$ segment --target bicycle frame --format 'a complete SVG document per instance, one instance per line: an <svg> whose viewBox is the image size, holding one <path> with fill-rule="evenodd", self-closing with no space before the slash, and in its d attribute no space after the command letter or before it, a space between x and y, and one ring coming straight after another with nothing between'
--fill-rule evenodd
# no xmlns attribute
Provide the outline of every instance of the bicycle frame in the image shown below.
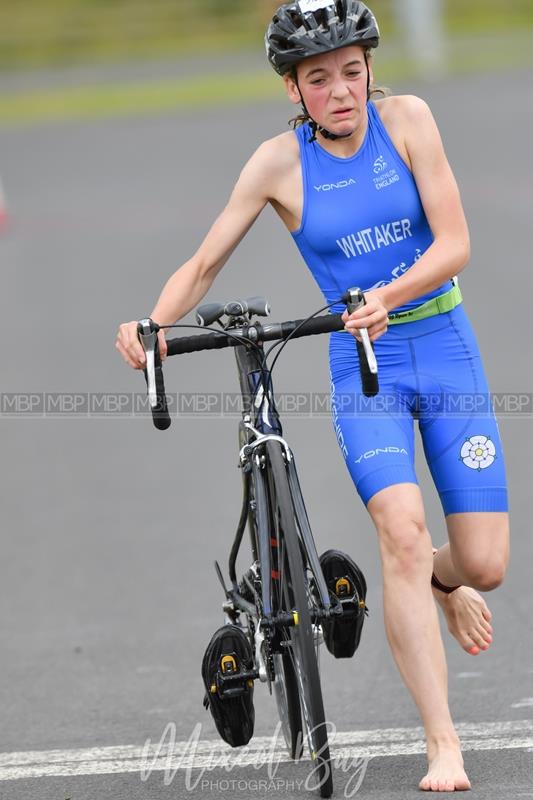
<svg viewBox="0 0 533 800"><path fill-rule="evenodd" d="M332 605L312 535L300 487L292 452L283 437L280 419L275 405L271 374L265 364L263 342L341 330L344 326L341 315L336 315L275 323L264 328L258 323L249 321L253 313L264 315L268 305L262 298L252 298L258 309L250 311L249 301L236 301L225 305L215 304L202 308L204 316L199 319L212 321L227 313L232 322L224 330L225 336L216 331L206 336L169 340L168 355L227 346L229 342L238 343L235 352L243 406L243 417L239 427L240 458L243 477L243 500L240 520L229 558L229 574L234 588L228 592L217 561L214 565L227 598L223 607L229 619L236 622L239 610L255 617L257 604L248 601L241 595L237 581L235 566L245 527L249 523L252 554L261 569L261 576L271 575L271 549L272 511L263 466L266 462L263 450L266 442L276 439L283 448L293 520L292 535L298 536L305 572L309 568L313 576L316 602L309 614L313 623L343 612L340 603ZM157 345L157 332L161 329L149 318L138 322L138 334L146 353L146 367L145 372L154 426L165 431L171 423L167 405L161 361ZM367 334L357 344L363 393L369 397L374 396L379 390L374 352ZM289 624L282 613L277 620L272 613L272 595L270 581L262 580L262 611L260 624L272 627ZM341 298L350 313L366 302L360 288L351 288Z"/></svg>
<svg viewBox="0 0 533 800"><path fill-rule="evenodd" d="M240 459L243 477L243 502L240 520L229 558L229 573L233 586L231 593L233 608L246 613L256 613L256 609L239 592L235 567L246 524L249 523L251 548L254 560L259 562L261 576L270 576L272 567L271 524L267 479L262 463L262 450L267 439L274 439L279 441L284 450L288 466L289 486L302 547L316 584L322 608L317 616L324 617L330 616L332 606L313 537L299 482L293 455L287 443L283 438L281 422L276 408L270 371L265 373L267 392L260 386L262 367L259 354L254 347L235 347L235 353L243 405L243 414L239 426ZM263 619L264 624L284 624L284 620L276 618L272 605L271 581L263 579L261 583Z"/></svg>
<svg viewBox="0 0 533 800"><path fill-rule="evenodd" d="M262 317L269 313L268 304L262 297L224 304L209 304L198 309L197 318L205 327L225 315L232 319L222 333L212 328L210 334L170 340L166 343L168 355L234 346L243 407L242 419L239 424L239 452L243 483L243 502L238 527L229 556L229 573L233 589L227 589L218 561L215 568L226 598L223 607L227 621L237 624L247 635L254 650L253 669L233 674L223 674L218 669L216 686L219 695L225 685L240 684L260 678L275 695L284 736L291 758L299 759L303 751L302 734L306 731L309 753L320 778L320 796L330 797L333 790L329 748L319 669L318 646L324 634L321 624L336 616L344 616L344 608L335 591L330 595L312 534L298 478L294 457L285 439L275 402L271 374L265 363L263 342L343 330L344 324L341 314L316 317L323 308L310 317L262 326L249 321L254 313ZM161 328L152 320L146 319L138 322L138 334L146 353L145 375L154 425L158 430L167 430L170 424L157 334ZM361 330L363 345L357 342L363 395L371 397L379 391L374 353L366 329ZM238 584L236 573L236 561L247 523L254 563ZM359 288L348 289L341 299L350 313L366 301ZM248 617L246 626L240 623L241 611Z"/></svg>

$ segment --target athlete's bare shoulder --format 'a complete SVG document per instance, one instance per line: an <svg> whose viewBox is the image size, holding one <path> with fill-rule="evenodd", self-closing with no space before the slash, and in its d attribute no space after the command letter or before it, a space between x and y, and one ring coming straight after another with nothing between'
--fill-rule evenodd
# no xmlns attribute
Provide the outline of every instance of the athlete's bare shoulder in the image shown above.
<svg viewBox="0 0 533 800"><path fill-rule="evenodd" d="M409 143L416 139L417 133L422 125L429 120L434 121L428 105L424 100L414 95L394 95L374 100L376 108L384 125L396 148L410 169L412 168Z"/></svg>
<svg viewBox="0 0 533 800"><path fill-rule="evenodd" d="M373 101L381 117L385 114L398 114L411 116L413 115L426 113L429 111L429 107L425 100L413 94L392 94L385 97L380 97Z"/></svg>
<svg viewBox="0 0 533 800"><path fill-rule="evenodd" d="M246 202L256 200L263 205L270 202L290 230L298 228L303 202L303 191L301 185L300 157L298 141L293 132L286 132L265 141L258 147L245 165L237 182L234 192L247 198Z"/></svg>
<svg viewBox="0 0 533 800"><path fill-rule="evenodd" d="M255 169L260 173L268 188L270 197L276 197L279 181L284 179L286 175L299 167L299 147L295 134L289 131L278 135L263 142L257 149L250 160L249 164L253 164Z"/></svg>
<svg viewBox="0 0 533 800"><path fill-rule="evenodd" d="M373 101L384 123L390 122L392 124L406 122L411 122L431 114L428 104L420 97L413 95L391 95Z"/></svg>
<svg viewBox="0 0 533 800"><path fill-rule="evenodd" d="M285 156L286 159L294 159L299 157L299 148L296 136L293 131L288 131L277 135L263 142L261 146L265 152L276 158Z"/></svg>

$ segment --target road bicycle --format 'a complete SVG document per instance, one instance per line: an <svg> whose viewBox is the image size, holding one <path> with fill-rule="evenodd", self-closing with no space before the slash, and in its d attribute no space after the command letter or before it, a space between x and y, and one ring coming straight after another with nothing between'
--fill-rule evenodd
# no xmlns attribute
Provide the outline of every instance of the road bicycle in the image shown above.
<svg viewBox="0 0 533 800"><path fill-rule="evenodd" d="M168 340L168 356L234 346L242 400L242 418L239 422L239 466L242 472L243 494L240 518L229 556L228 570L231 588L227 587L219 564L215 560L215 568L224 592L223 609L227 623L241 626L249 640L254 660L251 669L236 669L235 660L229 669L220 669L210 690L222 696L239 696L253 680L266 683L275 697L283 734L290 757L297 760L303 757L303 741L307 744L320 797L330 797L334 788L319 668L319 648L325 628L340 620L349 620L368 613L364 601L344 578L338 581L339 592L332 592L327 586L314 541L300 485L293 453L284 437L273 391L272 370L280 353L290 339L341 330L345 327L340 314L321 314L332 306L326 306L306 319L265 325L251 318L270 314L268 303L260 297L226 303L208 303L197 308L197 326L179 325L163 327L200 327L211 332ZM138 334L146 353L145 375L153 421L157 429L165 430L171 424L157 339L158 325L149 319L138 322ZM361 341L353 339L358 351L363 393L369 397L378 393L377 364L366 329L360 329ZM237 577L236 560L248 525L253 564L239 581ZM341 299L350 313L366 302L358 287L348 290ZM267 356L280 343L281 347L269 368ZM277 341L267 352L263 347L266 341Z"/></svg>

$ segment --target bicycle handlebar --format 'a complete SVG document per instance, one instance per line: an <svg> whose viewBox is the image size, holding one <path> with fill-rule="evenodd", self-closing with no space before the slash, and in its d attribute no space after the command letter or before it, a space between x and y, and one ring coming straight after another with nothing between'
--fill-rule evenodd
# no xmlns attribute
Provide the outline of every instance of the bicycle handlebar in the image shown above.
<svg viewBox="0 0 533 800"><path fill-rule="evenodd" d="M246 345L250 342L257 344L268 341L298 338L345 329L341 314L329 314L320 317L303 320L288 321L263 325L257 322L241 327L228 329L227 333L215 332L171 339L167 343L167 356ZM143 319L138 324L138 335L146 353L146 367L143 371L147 384L154 425L158 430L167 430L171 423L166 400L166 395L157 338L160 327L150 319ZM375 355L366 328L360 329L362 341L356 341L358 351L363 392L368 397L374 396L379 390ZM351 313L365 302L363 293L358 289L351 289L342 298L347 304L347 309Z"/></svg>
<svg viewBox="0 0 533 800"><path fill-rule="evenodd" d="M170 339L167 343L167 354L172 355L238 346L245 343L245 339L258 343L269 341L286 339L289 335L293 338L297 338L344 329L344 324L339 313L308 320L297 320L263 325L257 322L245 327L230 329L231 339L224 333L214 332L193 336ZM303 325L300 329L296 330L299 325Z"/></svg>
<svg viewBox="0 0 533 800"><path fill-rule="evenodd" d="M160 430L167 430L171 423L168 411L162 366L158 345L157 334L159 327L150 319L143 319L138 324L138 335L146 354L146 367L143 371L147 385L149 400L152 411L152 416L155 427Z"/></svg>

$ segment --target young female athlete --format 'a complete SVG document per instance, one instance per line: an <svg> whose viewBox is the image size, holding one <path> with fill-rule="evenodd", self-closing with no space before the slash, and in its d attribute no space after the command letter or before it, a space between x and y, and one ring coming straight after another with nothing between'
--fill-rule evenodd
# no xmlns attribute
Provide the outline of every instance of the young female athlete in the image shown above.
<svg viewBox="0 0 533 800"><path fill-rule="evenodd" d="M488 591L501 584L508 563L509 535L504 457L479 352L455 278L469 260L469 237L459 193L434 120L426 103L413 95L371 99L372 71L371 50L379 44L379 30L372 12L359 0L299 0L279 8L266 34L268 59L283 79L290 101L303 106L303 124L262 144L244 168L227 205L192 258L169 278L150 317L161 325L174 323L201 302L220 270L268 202L278 212L329 303L335 302L351 285L363 288L367 304L350 315L344 310L346 331L331 334L330 357L334 426L348 469L378 533L383 572L385 629L398 668L419 709L427 737L428 772L418 784L423 790L450 791L470 788L447 700L447 668L434 598L444 612L449 629L464 650L476 656L492 642L491 614L477 590ZM443 508L450 542L433 551L414 467L413 418L418 420L425 453ZM338 401L341 395L361 397L356 339L361 328L367 328L379 365L380 394L360 413ZM145 364L135 321L120 326L116 345L126 362L138 370ZM473 395L486 398L485 408L471 413ZM158 337L163 358L167 350L162 332Z"/></svg>

